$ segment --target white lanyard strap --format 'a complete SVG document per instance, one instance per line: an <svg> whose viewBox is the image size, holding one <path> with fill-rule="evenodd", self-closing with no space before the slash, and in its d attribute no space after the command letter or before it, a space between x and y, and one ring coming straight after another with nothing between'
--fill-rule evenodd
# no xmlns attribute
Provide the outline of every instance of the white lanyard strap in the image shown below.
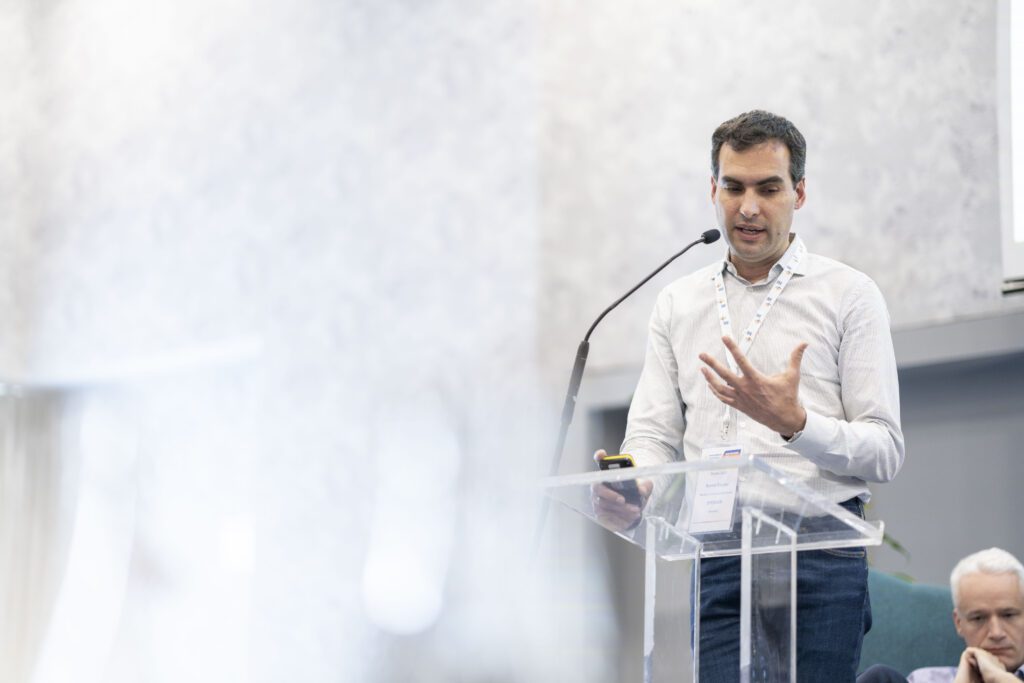
<svg viewBox="0 0 1024 683"><path fill-rule="evenodd" d="M770 312L791 280L798 265L807 251L803 243L798 237L795 248L782 264L784 270L777 278L738 342L742 354L747 355L758 333ZM734 339L724 280L721 269L713 276L722 336L728 336ZM726 406L722 429L722 438L723 442L727 439L731 414L730 408ZM735 374L740 374L738 366L731 353L726 351L726 359L730 369Z"/></svg>

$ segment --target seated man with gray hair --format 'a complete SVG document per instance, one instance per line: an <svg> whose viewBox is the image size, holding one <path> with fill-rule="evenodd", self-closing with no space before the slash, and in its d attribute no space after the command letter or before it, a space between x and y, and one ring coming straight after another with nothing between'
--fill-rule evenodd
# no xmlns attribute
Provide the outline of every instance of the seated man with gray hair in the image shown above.
<svg viewBox="0 0 1024 683"><path fill-rule="evenodd" d="M1024 566L1011 554L998 548L990 548L965 557L954 567L950 579L954 607L953 616L956 629L967 645L957 667L930 667L914 670L907 679L889 667L873 666L857 679L858 683L996 683L1024 681Z"/></svg>

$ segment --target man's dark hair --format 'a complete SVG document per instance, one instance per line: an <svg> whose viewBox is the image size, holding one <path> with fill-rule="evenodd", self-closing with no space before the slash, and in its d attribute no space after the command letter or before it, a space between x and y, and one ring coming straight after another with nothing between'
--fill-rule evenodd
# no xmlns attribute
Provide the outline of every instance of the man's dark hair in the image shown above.
<svg viewBox="0 0 1024 683"><path fill-rule="evenodd" d="M754 110L742 114L723 123L713 132L712 141L711 166L715 178L718 178L720 152L723 144L727 144L737 152L742 152L753 146L772 140L779 140L788 147L790 154L790 174L794 185L804 178L806 155L806 142L799 130L786 118L761 110Z"/></svg>

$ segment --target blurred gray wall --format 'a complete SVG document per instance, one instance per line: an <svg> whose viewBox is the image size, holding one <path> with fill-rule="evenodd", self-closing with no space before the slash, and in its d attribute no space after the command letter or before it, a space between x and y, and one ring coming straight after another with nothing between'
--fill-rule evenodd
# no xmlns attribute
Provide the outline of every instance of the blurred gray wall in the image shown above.
<svg viewBox="0 0 1024 683"><path fill-rule="evenodd" d="M107 509L129 509L123 525L107 529L103 513L85 510L74 536L54 540L75 547L85 526L114 534L123 555L92 549L113 598L91 615L78 581L84 570L72 554L47 638L38 653L37 680L192 680L325 681L594 679L589 656L564 657L565 644L591 652L602 634L586 630L547 599L567 577L553 575L535 588L528 550L535 506L535 425L544 405L536 345L539 285L537 15L532 3L256 1L6 0L0 8L0 210L0 380L87 394L110 381L125 387L142 444L120 477L79 479ZM60 637L63 626L82 635L76 643ZM113 467L96 453L93 467Z"/></svg>

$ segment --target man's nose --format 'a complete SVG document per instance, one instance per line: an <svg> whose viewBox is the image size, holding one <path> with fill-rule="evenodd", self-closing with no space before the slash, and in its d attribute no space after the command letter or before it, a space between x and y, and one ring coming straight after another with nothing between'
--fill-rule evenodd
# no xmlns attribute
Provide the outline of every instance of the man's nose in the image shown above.
<svg viewBox="0 0 1024 683"><path fill-rule="evenodd" d="M999 641L1006 637L1005 629L1001 619L997 616L993 616L989 626L988 637L989 639Z"/></svg>
<svg viewBox="0 0 1024 683"><path fill-rule="evenodd" d="M759 214L759 208L756 192L747 191L744 194L740 207L740 212L743 217L749 219Z"/></svg>

